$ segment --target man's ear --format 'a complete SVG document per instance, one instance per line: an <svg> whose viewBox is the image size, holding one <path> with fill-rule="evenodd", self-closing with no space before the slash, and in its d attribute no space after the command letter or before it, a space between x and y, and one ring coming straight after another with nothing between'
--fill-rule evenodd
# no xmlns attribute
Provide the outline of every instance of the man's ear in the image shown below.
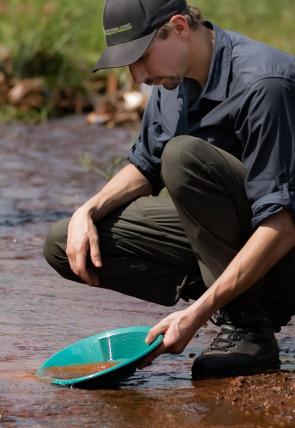
<svg viewBox="0 0 295 428"><path fill-rule="evenodd" d="M174 28L178 37L182 38L186 38L188 34L189 30L189 28L188 23L186 19L183 15L177 14L179 15L174 15L170 20L170 21L174 26Z"/></svg>

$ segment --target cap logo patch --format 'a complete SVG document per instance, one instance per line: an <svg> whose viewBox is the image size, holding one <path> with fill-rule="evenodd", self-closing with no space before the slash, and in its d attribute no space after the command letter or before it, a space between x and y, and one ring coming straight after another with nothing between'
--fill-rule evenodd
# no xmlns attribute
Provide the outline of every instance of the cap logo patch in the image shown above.
<svg viewBox="0 0 295 428"><path fill-rule="evenodd" d="M117 27L105 30L104 31L105 36L108 36L123 32L123 31L127 31L132 29L133 28L131 24L132 23L127 23L129 24L125 24L119 27Z"/></svg>

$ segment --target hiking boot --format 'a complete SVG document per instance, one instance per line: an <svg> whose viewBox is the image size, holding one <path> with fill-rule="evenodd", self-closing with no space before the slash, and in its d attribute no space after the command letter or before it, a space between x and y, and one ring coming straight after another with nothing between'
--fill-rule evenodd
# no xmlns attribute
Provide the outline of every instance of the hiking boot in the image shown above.
<svg viewBox="0 0 295 428"><path fill-rule="evenodd" d="M256 293L251 292L242 295L220 310L216 320L215 324L221 327L221 331L217 335L207 350L203 351L201 355L196 358L192 367L192 371L193 377L212 376L229 376L244 375L264 372L269 369L276 369L280 367L279 350L275 336L273 326Z"/></svg>
<svg viewBox="0 0 295 428"><path fill-rule="evenodd" d="M276 369L280 367L279 350L273 331L269 329L252 330L244 328L238 328L232 325L226 324L221 326L221 330L211 344L207 350L203 351L201 355L196 358L193 364L192 369L193 377L212 376L232 376L253 374L263 372L269 369Z"/></svg>

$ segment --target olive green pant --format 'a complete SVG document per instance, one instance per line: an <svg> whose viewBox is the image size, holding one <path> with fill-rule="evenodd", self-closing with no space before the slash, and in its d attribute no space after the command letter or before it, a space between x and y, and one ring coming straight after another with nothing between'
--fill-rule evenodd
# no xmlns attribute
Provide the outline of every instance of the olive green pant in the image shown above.
<svg viewBox="0 0 295 428"><path fill-rule="evenodd" d="M251 211L244 187L245 170L241 162L229 154L199 139L188 136L181 136L173 139L167 144L162 156L162 178L170 196L164 197L144 197L136 200L107 216L97 224L99 235L103 266L99 271L101 287L113 290L142 299L164 305L174 305L181 297L185 299L196 298L204 292L224 270L252 233L251 222ZM295 303L294 275L295 271L295 254L293 250L256 285L257 291L266 298L276 301ZM70 280L83 282L71 271L65 251L66 247L68 218L53 226L45 242L44 253L47 260L59 274Z"/></svg>
<svg viewBox="0 0 295 428"><path fill-rule="evenodd" d="M202 289L202 282L198 266L190 245L181 225L178 215L170 197L143 197L116 211L107 216L97 224L102 262L102 267L99 271L100 287L110 289L145 300L168 306L174 305L179 299L181 295L185 298L189 285L199 282ZM83 281L71 271L65 251L66 247L68 223L70 219L66 219L59 222L51 228L44 246L45 257L51 266L55 268L60 275L70 280L81 282ZM89 257L87 263L91 263Z"/></svg>

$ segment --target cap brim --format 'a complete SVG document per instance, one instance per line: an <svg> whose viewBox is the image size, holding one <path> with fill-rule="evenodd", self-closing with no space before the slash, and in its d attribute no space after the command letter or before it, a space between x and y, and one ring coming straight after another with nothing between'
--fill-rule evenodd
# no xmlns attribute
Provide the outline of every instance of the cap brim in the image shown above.
<svg viewBox="0 0 295 428"><path fill-rule="evenodd" d="M100 70L100 69L115 68L127 66L137 61L144 53L148 48L152 41L157 31L157 29L150 34L138 39L123 43L107 47L100 58L92 72Z"/></svg>

